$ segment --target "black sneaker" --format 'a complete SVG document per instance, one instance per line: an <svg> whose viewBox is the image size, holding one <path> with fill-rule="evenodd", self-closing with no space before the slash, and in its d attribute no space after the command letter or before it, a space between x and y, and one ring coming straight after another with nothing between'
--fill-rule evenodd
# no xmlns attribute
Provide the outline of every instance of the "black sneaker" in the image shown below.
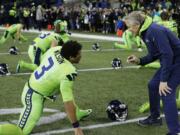
<svg viewBox="0 0 180 135"><path fill-rule="evenodd" d="M143 126L149 126L153 125L158 126L162 125L162 118L160 117L154 118L151 116L147 117L147 118L143 120L139 120L138 123L138 125Z"/></svg>

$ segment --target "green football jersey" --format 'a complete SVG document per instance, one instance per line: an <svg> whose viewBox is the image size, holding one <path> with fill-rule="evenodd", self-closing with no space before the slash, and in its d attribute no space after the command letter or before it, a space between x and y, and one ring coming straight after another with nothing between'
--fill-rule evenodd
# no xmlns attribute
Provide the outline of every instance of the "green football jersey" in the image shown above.
<svg viewBox="0 0 180 135"><path fill-rule="evenodd" d="M173 21L161 21L157 23L169 29L177 35L178 35L177 27L177 23L176 22L172 20Z"/></svg>
<svg viewBox="0 0 180 135"><path fill-rule="evenodd" d="M34 41L35 42L34 46L39 47L44 54L51 46L51 44L53 40L57 40L58 42L59 38L61 38L59 34L53 33L48 33L46 34L42 34L38 36L40 37L35 38Z"/></svg>
<svg viewBox="0 0 180 135"><path fill-rule="evenodd" d="M128 30L126 30L123 34L122 38L124 43L129 46L130 43L132 46L132 42L135 42L136 41L136 37L132 35L134 34L130 31Z"/></svg>
<svg viewBox="0 0 180 135"><path fill-rule="evenodd" d="M65 43L70 40L69 36L70 35L66 33L61 35L60 36L64 43Z"/></svg>
<svg viewBox="0 0 180 135"><path fill-rule="evenodd" d="M22 27L22 25L20 24L15 24L11 25L7 30L12 34L15 34L20 27Z"/></svg>
<svg viewBox="0 0 180 135"><path fill-rule="evenodd" d="M73 96L72 91L73 84L75 77L77 74L75 67L67 60L60 55L60 53L61 47L59 46L55 47L53 47L46 52L42 61L40 65L32 74L29 81L29 86L30 84L31 88L45 96L51 96L60 91L62 95L63 99L63 101L66 101L73 100Z"/></svg>

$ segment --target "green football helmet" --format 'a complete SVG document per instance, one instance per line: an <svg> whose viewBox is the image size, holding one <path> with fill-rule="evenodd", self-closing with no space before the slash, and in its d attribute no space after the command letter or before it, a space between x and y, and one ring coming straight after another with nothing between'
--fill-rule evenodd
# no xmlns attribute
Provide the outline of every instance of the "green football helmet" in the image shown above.
<svg viewBox="0 0 180 135"><path fill-rule="evenodd" d="M55 21L54 24L55 30L59 32L62 32L67 30L67 22L65 20L63 21L59 19Z"/></svg>

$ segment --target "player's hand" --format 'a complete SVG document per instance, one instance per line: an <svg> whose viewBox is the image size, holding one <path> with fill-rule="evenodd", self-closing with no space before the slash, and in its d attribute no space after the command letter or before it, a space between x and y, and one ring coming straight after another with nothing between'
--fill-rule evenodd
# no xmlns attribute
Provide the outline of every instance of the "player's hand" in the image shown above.
<svg viewBox="0 0 180 135"><path fill-rule="evenodd" d="M127 62L130 63L135 64L139 64L140 63L140 59L134 55L130 55L129 57L128 55Z"/></svg>
<svg viewBox="0 0 180 135"><path fill-rule="evenodd" d="M159 87L159 92L160 96L164 95L165 96L169 93L170 94L172 89L167 85L167 82L160 82Z"/></svg>
<svg viewBox="0 0 180 135"><path fill-rule="evenodd" d="M75 135L84 135L81 129L82 128L75 128L74 131L75 131Z"/></svg>

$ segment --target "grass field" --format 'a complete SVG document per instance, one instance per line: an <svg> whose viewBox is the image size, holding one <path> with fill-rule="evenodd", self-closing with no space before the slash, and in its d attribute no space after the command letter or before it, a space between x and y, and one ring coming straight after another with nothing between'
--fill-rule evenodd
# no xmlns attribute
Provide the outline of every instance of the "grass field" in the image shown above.
<svg viewBox="0 0 180 135"><path fill-rule="evenodd" d="M129 113L128 116L128 120L145 116L149 113L141 114L138 111L138 107L144 102L148 100L147 87L148 80L149 80L155 71L154 69L127 69L123 68L118 70L105 70L96 71L80 72L75 82L74 93L75 99L78 105L83 109L92 108L94 112L90 116L81 122L81 126L86 126L100 124L111 123L106 114L106 107L109 101L116 99L120 100L128 104ZM128 51L118 50L113 48L113 42L107 41L101 41L86 39L77 39L73 38L71 39L76 40L82 43L83 47L82 59L79 65L76 65L77 69L105 68L111 67L111 62L113 58L118 57L122 60L123 66L133 66L126 63L126 59L128 55L133 54L140 56L144 55L147 52ZM17 108L22 107L20 98L25 83L28 79L29 75L13 75L0 77L0 109ZM163 126L157 127L145 127L147 128L139 127L136 123L132 123L100 128L84 130L85 135L163 135L167 132L167 128L164 120L163 122ZM0 63L8 63L9 67L11 73L15 73L17 62L21 59L29 61L28 54L11 55L7 54L1 54L8 52L9 46L15 45L19 48L21 52L27 52L28 46L37 35L37 34L24 33L25 36L28 37L28 42L21 44L12 40L7 41L5 45L0 46ZM51 123L38 126L34 127L33 133L37 133L71 128L71 125L67 118ZM56 102L46 101L44 106L47 108L56 109L64 112L64 109L61 97L59 97ZM14 120L18 120L19 114L8 114L6 115L0 115L0 122L2 122ZM99 42L103 50L99 52L91 51L91 45L95 42ZM58 133L65 135L72 135L74 132L68 132L66 133ZM48 116L54 113L44 113L43 117L44 116ZM29 72L31 71L23 70L23 73ZM108 51L106 49L112 49L112 50ZM0 34L2 36L2 30Z"/></svg>

